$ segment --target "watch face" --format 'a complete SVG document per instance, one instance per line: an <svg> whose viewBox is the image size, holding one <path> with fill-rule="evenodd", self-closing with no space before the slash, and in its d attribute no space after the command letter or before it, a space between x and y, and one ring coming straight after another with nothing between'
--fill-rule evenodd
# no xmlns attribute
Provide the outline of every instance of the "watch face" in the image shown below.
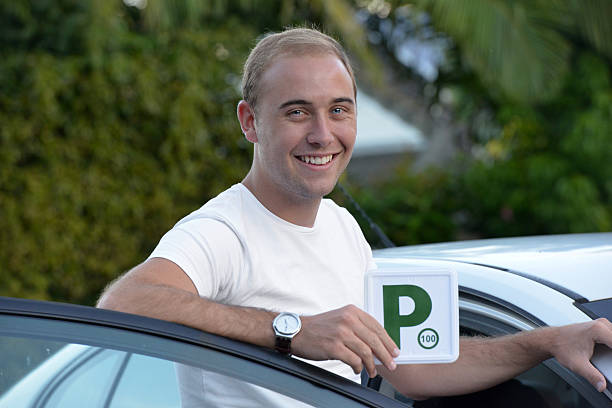
<svg viewBox="0 0 612 408"><path fill-rule="evenodd" d="M275 324L276 329L283 334L294 334L300 327L300 323L297 317L290 314L284 314L279 316Z"/></svg>

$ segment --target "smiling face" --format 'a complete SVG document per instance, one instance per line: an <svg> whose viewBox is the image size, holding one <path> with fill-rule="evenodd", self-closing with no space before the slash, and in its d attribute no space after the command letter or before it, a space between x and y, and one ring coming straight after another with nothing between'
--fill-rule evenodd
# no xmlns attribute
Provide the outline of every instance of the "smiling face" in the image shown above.
<svg viewBox="0 0 612 408"><path fill-rule="evenodd" d="M285 202L318 201L332 190L338 178L347 165L351 156L356 136L356 109L352 79L343 64L336 56L329 54L278 57L263 74L259 85L260 93L255 112L244 100L239 104L238 112L243 131L249 141L256 143L252 168L246 180L257 197L266 205L266 201Z"/></svg>

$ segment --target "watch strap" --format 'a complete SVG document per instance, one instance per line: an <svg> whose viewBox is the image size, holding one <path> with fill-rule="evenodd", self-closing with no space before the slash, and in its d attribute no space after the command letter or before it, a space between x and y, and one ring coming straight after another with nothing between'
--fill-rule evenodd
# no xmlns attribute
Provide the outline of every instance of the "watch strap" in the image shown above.
<svg viewBox="0 0 612 408"><path fill-rule="evenodd" d="M278 335L276 335L275 338L275 350L283 354L285 354L289 355L291 352L291 338Z"/></svg>

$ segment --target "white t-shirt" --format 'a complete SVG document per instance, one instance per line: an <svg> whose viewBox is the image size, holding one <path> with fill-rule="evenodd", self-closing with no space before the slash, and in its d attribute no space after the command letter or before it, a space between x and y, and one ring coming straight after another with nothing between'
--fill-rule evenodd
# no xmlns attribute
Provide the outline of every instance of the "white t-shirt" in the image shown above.
<svg viewBox="0 0 612 408"><path fill-rule="evenodd" d="M149 258L160 257L174 262L190 277L201 296L220 303L261 308L274 311L286 311L306 315L312 315L353 304L363 307L364 273L374 267L371 251L356 221L347 211L328 199L322 199L313 228L297 226L278 217L265 208L243 184L236 184L181 220L164 236ZM312 363L358 382L359 378L348 365L338 361L325 361Z"/></svg>

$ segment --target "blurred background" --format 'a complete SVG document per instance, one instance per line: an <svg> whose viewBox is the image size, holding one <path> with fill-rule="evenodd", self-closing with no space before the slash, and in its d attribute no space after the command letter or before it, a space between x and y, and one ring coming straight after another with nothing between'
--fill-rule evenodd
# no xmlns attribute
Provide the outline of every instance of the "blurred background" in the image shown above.
<svg viewBox="0 0 612 408"><path fill-rule="evenodd" d="M474 238L612 230L612 3L608 0L433 0L398 1L370 0L107 0L20 0L0 2L0 295L55 300L93 305L106 283L145 259L161 237L175 222L235 182L239 182L249 169L252 147L242 138L235 113L243 61L258 37L294 25L318 27L340 40L346 47L356 67L359 90L358 142L353 161L340 182L397 245ZM362 216L338 190L331 196L355 214L374 248L382 244Z"/></svg>

